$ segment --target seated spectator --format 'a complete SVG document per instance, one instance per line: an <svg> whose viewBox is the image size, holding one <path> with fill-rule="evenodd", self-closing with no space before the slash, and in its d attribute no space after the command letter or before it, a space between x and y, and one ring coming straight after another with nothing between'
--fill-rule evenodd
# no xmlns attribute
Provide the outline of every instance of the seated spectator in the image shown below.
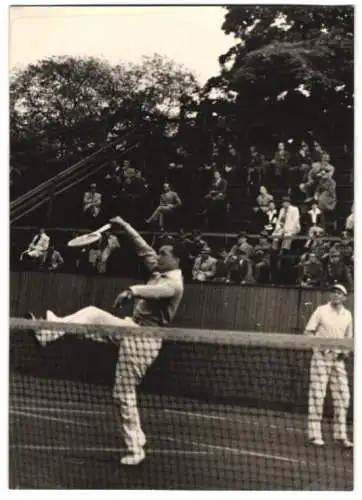
<svg viewBox="0 0 362 500"><path fill-rule="evenodd" d="M160 201L159 205L155 210L151 216L145 222L150 223L154 220L156 220L158 224L160 229L164 229L164 214L168 214L174 211L178 207L182 204L180 197L176 192L171 190L170 184L166 182L163 186L163 192L160 197Z"/></svg>
<svg viewBox="0 0 362 500"><path fill-rule="evenodd" d="M252 206L251 213L249 217L248 224L248 232L251 234L260 234L265 228L268 223L268 218L266 213L267 211L264 206L262 210L257 206Z"/></svg>
<svg viewBox="0 0 362 500"><path fill-rule="evenodd" d="M335 173L335 168L334 166L330 164L330 156L328 153L324 152L321 156L320 164L320 168L328 173L329 177L333 177L334 173Z"/></svg>
<svg viewBox="0 0 362 500"><path fill-rule="evenodd" d="M41 267L50 271L55 271L59 269L64 263L64 260L62 256L58 250L53 246L55 245L51 245L48 250L44 261Z"/></svg>
<svg viewBox="0 0 362 500"><path fill-rule="evenodd" d="M343 260L348 267L353 270L354 260L354 242L352 237L349 231L342 231L341 238L341 239L338 243L338 247L341 253Z"/></svg>
<svg viewBox="0 0 362 500"><path fill-rule="evenodd" d="M264 250L262 246L255 246L255 252L253 260L253 276L255 283L260 284L268 284L270 281L270 256L269 251Z"/></svg>
<svg viewBox="0 0 362 500"><path fill-rule="evenodd" d="M227 281L228 277L228 272L229 266L227 260L228 253L225 249L221 249L217 254L216 268L213 280L215 282L224 283Z"/></svg>
<svg viewBox="0 0 362 500"><path fill-rule="evenodd" d="M211 256L211 250L209 246L205 246L195 260L192 273L193 280L198 282L211 281L215 274L216 270L216 259Z"/></svg>
<svg viewBox="0 0 362 500"><path fill-rule="evenodd" d="M323 264L321 260L316 253L310 252L307 259L305 259L299 263L298 283L304 287L321 287L323 280L323 274L324 270L323 268Z"/></svg>
<svg viewBox="0 0 362 500"><path fill-rule="evenodd" d="M238 235L236 243L232 246L232 247L227 257L228 260L236 255L241 251L245 253L249 259L252 255L254 250L253 245L249 244L248 239L246 233L242 232Z"/></svg>
<svg viewBox="0 0 362 500"><path fill-rule="evenodd" d="M301 183L299 186L300 189L306 196L305 202L309 202L313 199L319 179L321 170L321 166L320 163L313 163L307 174L306 182Z"/></svg>
<svg viewBox="0 0 362 500"><path fill-rule="evenodd" d="M286 196L282 198L282 207L279 212L275 229L271 236L274 238L273 245L273 249L276 250L280 247L281 251L290 250L293 237L297 235L300 231L300 216L298 207L292 205L291 202L290 197Z"/></svg>
<svg viewBox="0 0 362 500"><path fill-rule="evenodd" d="M304 215L304 224L309 238L311 238L311 234L316 231L319 232L321 231L324 232L325 225L324 214L320 209L316 200L312 200L311 207Z"/></svg>
<svg viewBox="0 0 362 500"><path fill-rule="evenodd" d="M315 162L320 162L324 151L320 144L316 141L313 141L312 157L312 161Z"/></svg>
<svg viewBox="0 0 362 500"><path fill-rule="evenodd" d="M324 232L323 231L315 231L310 234L310 237L305 244L304 247L305 252L301 257L301 261L306 260L310 252L315 253L319 259L325 258L328 254L330 247L329 242L323 239Z"/></svg>
<svg viewBox="0 0 362 500"><path fill-rule="evenodd" d="M240 248L237 248L235 254L228 258L228 263L229 267L228 272L228 282L235 284L245 284L250 278L251 267L251 263L245 251Z"/></svg>
<svg viewBox="0 0 362 500"><path fill-rule="evenodd" d="M345 225L345 229L351 233L352 235L354 232L354 205L352 205L351 212L349 216L347 217Z"/></svg>
<svg viewBox="0 0 362 500"><path fill-rule="evenodd" d="M278 214L274 201L269 201L267 210L265 213L267 219L267 223L264 225L264 229L267 233L269 235L273 233L275 229L278 217Z"/></svg>
<svg viewBox="0 0 362 500"><path fill-rule="evenodd" d="M267 210L269 202L274 201L274 199L273 195L269 193L265 187L266 186L260 186L259 193L259 194L256 199L257 203L257 205L261 208L265 208L265 212Z"/></svg>
<svg viewBox="0 0 362 500"><path fill-rule="evenodd" d="M202 215L212 212L217 208L221 206L225 206L227 184L226 180L222 178L220 172L215 171L213 180L211 188L204 198L204 208L201 213Z"/></svg>
<svg viewBox="0 0 362 500"><path fill-rule="evenodd" d="M324 213L333 211L335 209L337 201L336 196L336 183L334 180L326 170L321 170L319 181L316 188L315 197L318 202L318 206L320 210Z"/></svg>
<svg viewBox="0 0 362 500"><path fill-rule="evenodd" d="M347 265L345 264L340 251L336 248L332 247L329 252L327 259L325 259L324 278L324 285L327 287L331 286L336 283L343 284L347 289L352 290L353 288L353 282L352 275L351 271Z"/></svg>
<svg viewBox="0 0 362 500"><path fill-rule="evenodd" d="M290 167L291 178L292 180L292 184L296 186L303 182L307 182L306 181L307 174L312 164L312 160L310 150L308 144L304 141L302 141L299 149L296 154L295 159L294 165Z"/></svg>
<svg viewBox="0 0 362 500"><path fill-rule="evenodd" d="M202 249L206 246L208 246L201 233L199 230L193 230L190 237L189 247L191 259L195 259L197 255L199 255Z"/></svg>
<svg viewBox="0 0 362 500"><path fill-rule="evenodd" d="M93 218L97 218L99 214L101 209L102 197L100 193L96 189L97 187L95 183L90 184L90 190L84 193L83 202L83 212Z"/></svg>
<svg viewBox="0 0 362 500"><path fill-rule="evenodd" d="M33 237L27 249L21 254L20 258L20 262L25 261L23 262L32 266L36 265L40 266L44 261L46 257L49 245L50 238L42 227L37 234Z"/></svg>

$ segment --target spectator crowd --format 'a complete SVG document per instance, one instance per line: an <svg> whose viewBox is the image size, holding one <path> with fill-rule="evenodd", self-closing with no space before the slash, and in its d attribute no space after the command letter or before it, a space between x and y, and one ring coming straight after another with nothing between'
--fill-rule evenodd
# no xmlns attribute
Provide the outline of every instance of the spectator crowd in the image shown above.
<svg viewBox="0 0 362 500"><path fill-rule="evenodd" d="M84 193L82 201L84 227L97 228L113 215L119 213L132 222L141 219L146 229L159 231L158 244L176 238L184 247L184 271L187 279L196 282L220 282L238 284L252 283L267 284L298 284L304 287L323 287L338 281L350 289L353 285L353 247L354 217L352 200L350 213L341 225L337 200L336 169L331 163L330 155L315 141L311 147L304 141L291 152L283 141L278 143L274 154L269 160L254 146L250 147L248 162L241 166L235 151L231 147L222 164L218 158L211 164L199 166L193 178L186 174L186 184L181 182L182 165L171 164L161 186L155 190L142 173L125 160L122 165L113 162L99 184L92 183ZM42 228L19 257L22 265L54 271L66 266L65 260ZM94 247L84 249L74 258L80 269L86 260L89 269L102 274L107 272L107 263L120 247L118 237L108 230ZM215 228L218 233L226 232L227 222L238 213L239 228L243 229L229 248L216 248L204 239L200 230ZM179 228L184 226L198 228L187 233Z"/></svg>

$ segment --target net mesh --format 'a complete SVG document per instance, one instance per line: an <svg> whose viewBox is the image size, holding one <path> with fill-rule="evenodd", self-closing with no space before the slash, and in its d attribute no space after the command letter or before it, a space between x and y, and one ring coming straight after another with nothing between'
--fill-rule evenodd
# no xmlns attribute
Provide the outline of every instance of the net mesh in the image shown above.
<svg viewBox="0 0 362 500"><path fill-rule="evenodd" d="M10 322L9 488L74 489L189 489L268 490L353 490L353 451L334 439L347 437L352 441L353 348L353 340L321 339L295 335L179 329L127 328L53 323L12 318ZM139 465L126 466L119 461L131 451L133 457L145 450L145 458ZM313 446L307 441L311 434L317 437L319 419L325 446ZM44 332L36 338L34 332Z"/></svg>

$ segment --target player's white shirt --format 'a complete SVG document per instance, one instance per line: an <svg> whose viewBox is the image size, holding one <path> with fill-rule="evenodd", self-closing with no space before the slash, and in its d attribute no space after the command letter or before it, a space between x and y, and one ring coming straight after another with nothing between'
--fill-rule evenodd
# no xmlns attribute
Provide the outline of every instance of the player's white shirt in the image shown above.
<svg viewBox="0 0 362 500"><path fill-rule="evenodd" d="M317 337L342 338L353 338L353 321L351 312L342 305L338 309L331 306L329 302L327 304L317 307L307 324L305 330L314 332Z"/></svg>

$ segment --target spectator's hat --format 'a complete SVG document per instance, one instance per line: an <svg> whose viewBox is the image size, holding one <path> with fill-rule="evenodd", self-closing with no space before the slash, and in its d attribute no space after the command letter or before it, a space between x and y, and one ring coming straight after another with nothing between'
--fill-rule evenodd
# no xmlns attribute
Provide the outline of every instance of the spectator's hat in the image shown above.
<svg viewBox="0 0 362 500"><path fill-rule="evenodd" d="M348 294L347 290L345 286L341 284L335 283L330 287L330 291L337 291L342 292L346 297Z"/></svg>
<svg viewBox="0 0 362 500"><path fill-rule="evenodd" d="M90 185L91 189L92 187L96 187L96 183L91 183Z"/></svg>
<svg viewBox="0 0 362 500"><path fill-rule="evenodd" d="M200 253L204 255L210 255L211 253L211 249L210 247L206 245L207 246L205 246L202 248Z"/></svg>
<svg viewBox="0 0 362 500"><path fill-rule="evenodd" d="M290 196L283 196L282 198L282 202L288 201L286 202L291 202L291 200Z"/></svg>
<svg viewBox="0 0 362 500"><path fill-rule="evenodd" d="M237 236L238 240L240 237L244 237L247 238L247 233L244 231L240 231Z"/></svg>

